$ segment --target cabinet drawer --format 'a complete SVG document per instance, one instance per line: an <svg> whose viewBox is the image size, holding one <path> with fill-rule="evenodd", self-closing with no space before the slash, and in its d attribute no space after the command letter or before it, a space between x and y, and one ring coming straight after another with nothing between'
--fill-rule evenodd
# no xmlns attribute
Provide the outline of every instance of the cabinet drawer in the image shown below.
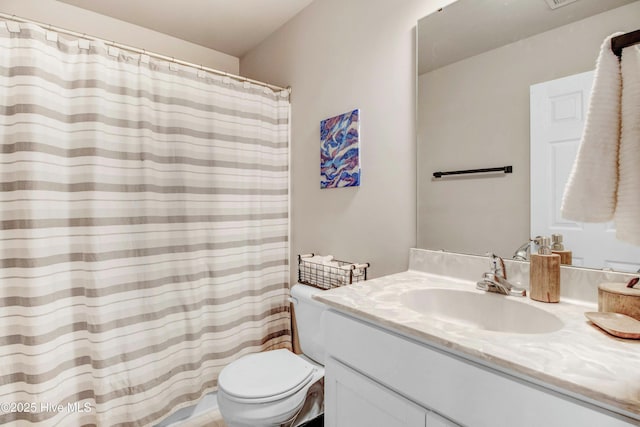
<svg viewBox="0 0 640 427"><path fill-rule="evenodd" d="M370 379L345 366L333 359L329 358L326 363L325 390L325 427L426 427L426 410L410 402Z"/></svg>
<svg viewBox="0 0 640 427"><path fill-rule="evenodd" d="M468 361L434 347L414 341L378 327L331 310L325 318L327 350L328 356L336 359L422 406L431 409L460 424L476 427L510 427L514 426L525 427L565 427L569 425L579 425L583 427L618 427L634 425L631 420L503 373Z"/></svg>

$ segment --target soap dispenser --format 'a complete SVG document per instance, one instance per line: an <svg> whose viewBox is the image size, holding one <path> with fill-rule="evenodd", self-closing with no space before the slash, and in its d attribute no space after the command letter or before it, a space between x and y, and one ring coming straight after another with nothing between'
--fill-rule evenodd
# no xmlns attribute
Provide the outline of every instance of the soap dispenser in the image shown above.
<svg viewBox="0 0 640 427"><path fill-rule="evenodd" d="M559 302L560 294L560 269L561 259L560 255L551 253L551 238L538 236L534 240L538 248L538 252L530 255L530 298L537 301L546 302Z"/></svg>
<svg viewBox="0 0 640 427"><path fill-rule="evenodd" d="M552 234L551 253L560 255L561 264L568 265L572 265L572 251L566 250L563 244L563 238L561 234Z"/></svg>

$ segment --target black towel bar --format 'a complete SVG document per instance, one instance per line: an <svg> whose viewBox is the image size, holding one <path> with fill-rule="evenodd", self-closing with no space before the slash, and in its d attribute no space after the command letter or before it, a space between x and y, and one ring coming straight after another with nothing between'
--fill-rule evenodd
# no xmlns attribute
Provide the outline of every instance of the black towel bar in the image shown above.
<svg viewBox="0 0 640 427"><path fill-rule="evenodd" d="M631 32L617 36L612 38L611 42L611 46L612 50L616 55L620 57L622 53L622 49L636 44L640 43L640 30L636 30Z"/></svg>
<svg viewBox="0 0 640 427"><path fill-rule="evenodd" d="M453 175L468 174L479 173L496 172L513 173L513 166L503 166L505 167L488 168L467 170L463 170L443 172L434 172L433 175L436 179L446 175Z"/></svg>

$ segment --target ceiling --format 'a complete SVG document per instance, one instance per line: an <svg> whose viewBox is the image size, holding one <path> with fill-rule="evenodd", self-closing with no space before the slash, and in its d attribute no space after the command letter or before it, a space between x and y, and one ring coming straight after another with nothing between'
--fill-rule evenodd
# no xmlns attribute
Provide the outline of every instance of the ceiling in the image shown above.
<svg viewBox="0 0 640 427"><path fill-rule="evenodd" d="M106 1L86 0L57 0L75 6L160 32L237 57L241 57L265 39L313 1L309 0L136 0L110 0Z"/></svg>
<svg viewBox="0 0 640 427"><path fill-rule="evenodd" d="M418 61L419 75L469 57L588 17L633 2L637 0L582 0L571 3L553 10L549 8L545 0L459 0L420 20L418 24L418 36L419 54Z"/></svg>

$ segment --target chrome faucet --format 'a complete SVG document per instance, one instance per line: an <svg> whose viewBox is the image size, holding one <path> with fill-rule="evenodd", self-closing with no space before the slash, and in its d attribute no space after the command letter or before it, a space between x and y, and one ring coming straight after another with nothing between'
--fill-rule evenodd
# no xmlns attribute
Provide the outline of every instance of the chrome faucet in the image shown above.
<svg viewBox="0 0 640 427"><path fill-rule="evenodd" d="M504 262L502 258L490 252L489 256L491 263L491 271L483 274L482 280L478 281L476 285L477 289L486 291L515 296L526 296L526 289L521 289L516 287L508 281Z"/></svg>
<svg viewBox="0 0 640 427"><path fill-rule="evenodd" d="M532 243L534 243L534 239L530 239L517 249L514 253L512 257L513 260L524 261L528 261Z"/></svg>

